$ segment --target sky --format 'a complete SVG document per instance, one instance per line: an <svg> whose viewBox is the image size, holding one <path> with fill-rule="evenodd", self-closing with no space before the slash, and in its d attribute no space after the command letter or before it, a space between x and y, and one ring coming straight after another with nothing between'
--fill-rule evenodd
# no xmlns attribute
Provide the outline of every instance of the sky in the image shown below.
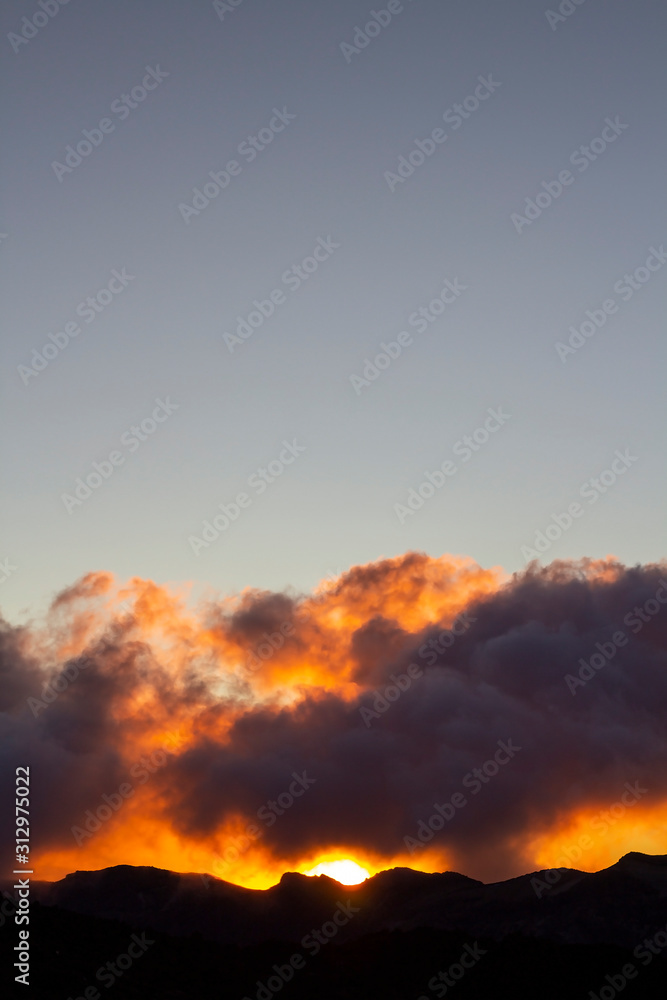
<svg viewBox="0 0 667 1000"><path fill-rule="evenodd" d="M236 595L248 587L305 592L346 569L409 552L459 553L512 574L530 561L614 555L628 565L654 561L664 553L660 308L664 288L662 132L664 5L587 0L564 14L531 0L491 5L474 0L411 0L375 8L354 0L330 4L128 2L13 3L2 8L5 150L2 224L4 356L2 611L14 623L41 614L57 593L91 571L148 579L198 594Z"/></svg>
<svg viewBox="0 0 667 1000"><path fill-rule="evenodd" d="M493 880L566 864L596 871L631 849L664 854L667 564L664 541L664 350L659 337L666 266L663 169L664 6L646 0L569 3L390 0L382 6L246 0L197 3L12 2L2 8L5 157L1 235L5 311L2 447L5 481L0 576L0 796L18 764L33 769L31 856L41 879L120 863L155 864L265 889L284 873L348 859L371 874L396 864ZM0 862L8 867L12 829L1 827Z"/></svg>

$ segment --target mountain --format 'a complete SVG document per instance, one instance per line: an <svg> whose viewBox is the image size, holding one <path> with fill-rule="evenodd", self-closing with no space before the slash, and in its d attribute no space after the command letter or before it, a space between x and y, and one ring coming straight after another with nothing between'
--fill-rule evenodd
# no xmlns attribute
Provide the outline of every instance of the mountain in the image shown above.
<svg viewBox="0 0 667 1000"><path fill-rule="evenodd" d="M350 902L355 911L336 936L340 942L379 932L425 928L457 932L498 941L516 933L564 944L613 944L629 948L667 925L667 857L630 853L609 868L593 874L570 869L537 872L489 885L456 873L426 874L403 867L379 873L356 887L345 887L328 877L285 873L278 884L266 890L250 890L210 877L145 867L120 866L92 872L78 871L55 883L33 883L32 896L44 904L84 915L112 919L174 935L198 932L205 939L223 944L250 945L277 939L298 943L306 933L331 919L339 904Z"/></svg>
<svg viewBox="0 0 667 1000"><path fill-rule="evenodd" d="M249 890L206 876L127 866L74 873L55 883L31 883L30 932L30 988L14 983L8 967L9 997L31 996L35 1000L100 1000L112 986L114 1000L274 1000L426 1000L450 996L457 1000L609 1000L622 992L624 1000L664 1000L667 974L667 857L632 853L604 871L590 874L569 869L536 873L489 885L456 873L426 874L402 868L381 872L355 888L343 886L329 878L288 873L270 890ZM0 954L12 955L18 934L6 900L0 916Z"/></svg>

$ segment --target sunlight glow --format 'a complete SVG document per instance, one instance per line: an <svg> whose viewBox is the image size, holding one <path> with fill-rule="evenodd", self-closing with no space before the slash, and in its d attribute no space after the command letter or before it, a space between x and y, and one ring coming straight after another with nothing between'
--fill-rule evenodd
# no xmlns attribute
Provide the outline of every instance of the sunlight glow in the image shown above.
<svg viewBox="0 0 667 1000"><path fill-rule="evenodd" d="M309 876L322 875L326 875L338 882L344 885L357 885L370 877L369 872L355 862L348 859L325 862L322 862L310 870L303 873Z"/></svg>

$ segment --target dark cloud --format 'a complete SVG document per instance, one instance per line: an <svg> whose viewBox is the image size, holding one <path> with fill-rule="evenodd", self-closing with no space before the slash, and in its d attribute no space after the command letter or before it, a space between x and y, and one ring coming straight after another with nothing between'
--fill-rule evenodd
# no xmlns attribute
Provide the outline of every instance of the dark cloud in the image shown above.
<svg viewBox="0 0 667 1000"><path fill-rule="evenodd" d="M159 732L188 722L188 739L153 779L160 819L196 841L213 835L232 816L255 817L259 807L288 788L293 772L306 772L316 783L263 834L263 847L278 856L296 858L337 843L391 857L404 851L404 837L461 790L469 799L436 838L465 873L499 877L521 868L525 842L565 815L618 800L626 782L640 781L648 790L646 802L656 806L667 797L667 603L667 566L628 567L583 562L529 568L492 592L469 600L460 634L445 631L452 618L417 628L376 611L387 583L378 566L357 569L330 592L335 603L347 586L358 612L365 586L370 592L367 619L348 627L326 619L326 598L299 619L304 602L280 594L252 593L232 612L210 607L202 644L189 632L169 649L142 630L140 618L107 629L78 656L79 675L50 705L35 715L26 701L42 692L44 680L23 630L5 626L0 634L3 774L26 762L35 768L35 834L38 846L66 843L82 812L123 781L137 748ZM312 636L325 636L334 653L320 684L297 685L289 698L284 679L253 701L245 681L226 677L228 649L250 646L288 619L297 629L291 655L327 658ZM465 776L495 756L500 740L521 748L474 796L462 785ZM585 684L568 684L601 648L612 652ZM410 555L403 566L410 586L425 557ZM391 565L390 594L400 585L400 566ZM628 640L615 646L620 631Z"/></svg>

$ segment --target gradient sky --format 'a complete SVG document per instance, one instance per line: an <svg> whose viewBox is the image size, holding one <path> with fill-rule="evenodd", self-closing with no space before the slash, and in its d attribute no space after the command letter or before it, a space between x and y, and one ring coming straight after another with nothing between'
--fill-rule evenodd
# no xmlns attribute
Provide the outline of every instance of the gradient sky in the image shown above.
<svg viewBox="0 0 667 1000"><path fill-rule="evenodd" d="M665 240L663 132L665 7L649 0L587 0L553 30L538 0L411 2L348 63L340 49L382 4L243 1L221 19L210 2L69 2L15 52L8 37L38 5L14 0L3 7L5 149L2 248L6 316L3 465L9 496L3 503L2 558L15 568L0 586L0 605L11 620L41 609L54 593L91 569L234 592L246 587L309 589L329 573L411 549L460 553L513 572L525 564L521 549L573 502L581 501L584 513L545 554L544 559L614 554L627 563L653 561L664 553L663 350L659 340L665 273L658 271L625 302L613 286ZM512 417L421 509L401 523L394 508L499 406ZM446 278L467 290L358 396L349 380L441 289ZM76 307L124 268L135 278L26 386L18 370L76 315ZM177 207L234 157L243 169L208 207L186 224ZM242 490L253 500L218 540L196 555L187 540ZM223 336L277 287L288 297L247 341L230 353ZM438 126L448 139L392 193L384 175ZM510 217L567 167L575 181L519 234ZM563 364L554 346L611 297L619 309ZM68 513L61 497L117 449L126 459L86 501ZM52 165L108 116L116 127L60 182ZM179 407L133 454L120 438L167 396ZM581 499L580 486L609 467L617 449L637 457L595 505ZM237 151L238 144L270 123L276 108L297 116L250 164ZM295 291L280 276L312 252L320 236L341 246ZM261 496L247 482L294 439L306 449ZM123 121L109 107L157 65L169 75ZM442 116L490 75L501 86L456 130ZM581 173L569 155L601 135L608 117L629 126Z"/></svg>

